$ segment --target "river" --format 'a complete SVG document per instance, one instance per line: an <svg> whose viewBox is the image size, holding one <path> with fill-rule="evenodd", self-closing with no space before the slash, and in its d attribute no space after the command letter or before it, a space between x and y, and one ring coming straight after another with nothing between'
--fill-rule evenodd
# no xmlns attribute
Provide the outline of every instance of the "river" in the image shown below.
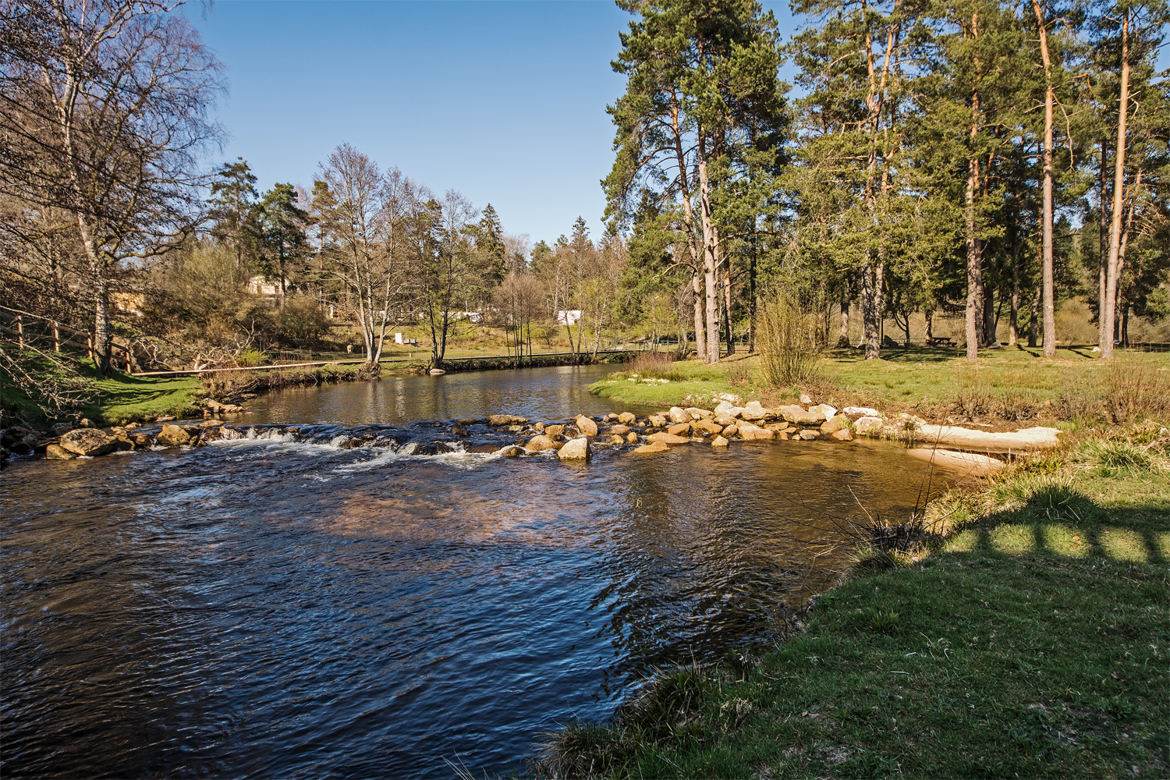
<svg viewBox="0 0 1170 780"><path fill-rule="evenodd" d="M432 422L504 412L551 420L618 410L584 388L611 368L601 366L408 377L279 392L250 402L243 423L311 423L299 437L275 430L197 449L152 450L91 460L18 462L0 474L0 664L0 776L449 776L457 766L476 774L522 771L544 736L569 720L605 718L659 666L720 659L744 643L774 637L788 610L828 585L843 562L842 528L867 516L901 517L915 506L929 470L888 442L735 443L726 453L691 444L651 458L600 448L589 465L566 465L547 454L513 459L461 451L424 455L412 446L344 448L335 432L373 423L412 443L441 436Z"/></svg>

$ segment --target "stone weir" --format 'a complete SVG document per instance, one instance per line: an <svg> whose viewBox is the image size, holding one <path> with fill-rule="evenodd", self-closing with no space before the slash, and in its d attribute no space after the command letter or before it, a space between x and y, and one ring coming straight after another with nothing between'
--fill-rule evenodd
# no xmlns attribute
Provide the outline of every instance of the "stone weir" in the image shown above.
<svg viewBox="0 0 1170 780"><path fill-rule="evenodd" d="M889 420L871 408L849 407L840 412L829 404L816 404L808 403L768 408L753 400L739 407L726 399L713 408L677 407L647 415L624 412L595 417L581 415L556 421L532 421L516 415L498 414L485 418L416 423L406 426L269 425L235 426L218 419L131 428L78 428L38 444L35 450L51 460L96 457L119 451L180 447L198 447L222 441L245 439L266 439L328 446L335 449L382 448L414 456L442 455L454 452L516 457L546 453L565 461L587 461L598 447L638 456L652 456L682 445L703 445L723 449L751 442L814 441L849 442L856 436L901 440L911 445L910 455L973 474L985 474L1004 466L1003 457L1057 447L1059 430L1048 428L1032 428L1012 433L988 433L950 426L934 426L907 414Z"/></svg>

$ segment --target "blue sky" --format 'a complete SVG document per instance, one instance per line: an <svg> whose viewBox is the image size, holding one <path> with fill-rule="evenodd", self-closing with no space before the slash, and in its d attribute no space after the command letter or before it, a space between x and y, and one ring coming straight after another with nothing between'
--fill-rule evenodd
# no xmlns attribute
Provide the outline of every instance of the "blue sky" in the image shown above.
<svg viewBox="0 0 1170 780"><path fill-rule="evenodd" d="M624 82L609 68L630 17L608 0L544 1L423 2L294 0L216 0L209 9L188 9L205 42L223 64L229 89L217 112L227 137L208 165L242 156L248 161L264 189L281 180L310 187L318 165L336 145L348 141L385 167L396 167L434 191L459 190L479 208L490 202L498 209L505 231L551 242L581 214L599 238L604 202L599 182L612 164L612 128L604 108L620 95Z"/></svg>

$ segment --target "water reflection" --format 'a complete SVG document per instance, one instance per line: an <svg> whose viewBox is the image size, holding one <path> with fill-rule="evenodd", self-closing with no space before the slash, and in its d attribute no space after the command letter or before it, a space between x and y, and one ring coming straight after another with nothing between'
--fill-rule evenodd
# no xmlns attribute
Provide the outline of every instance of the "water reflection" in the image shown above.
<svg viewBox="0 0 1170 780"><path fill-rule="evenodd" d="M447 759L479 772L517 769L541 734L574 717L603 717L657 665L718 658L748 638L767 636L777 614L826 585L842 555L828 551L841 523L864 516L853 495L872 513L898 514L912 506L928 467L887 444L781 443L737 446L724 454L694 445L651 459L602 450L588 467L568 467L548 457L482 460L473 469L436 458L375 460L374 452L271 440L78 461L20 463L0 475L2 640L2 775L74 776L176 774L315 776L449 775ZM501 373L455 376L462 384L431 384L441 398L422 399L387 382L322 388L319 415L312 411L313 392L283 394L257 413L304 421L379 418L362 404L392 403L382 421L422 408L447 418L484 415L476 404L516 392ZM576 391L546 379L551 398L494 408L557 418L589 407ZM559 381L568 384L581 374L566 371Z"/></svg>

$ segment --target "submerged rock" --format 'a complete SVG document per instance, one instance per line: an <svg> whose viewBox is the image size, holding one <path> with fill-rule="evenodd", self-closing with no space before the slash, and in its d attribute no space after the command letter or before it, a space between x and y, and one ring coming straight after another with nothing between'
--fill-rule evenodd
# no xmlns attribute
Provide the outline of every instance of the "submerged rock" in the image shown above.
<svg viewBox="0 0 1170 780"><path fill-rule="evenodd" d="M500 414L495 414L488 417L488 425L499 427L511 425L521 425L527 423L527 418L518 415Z"/></svg>
<svg viewBox="0 0 1170 780"><path fill-rule="evenodd" d="M647 437L648 442L656 442L664 444L662 445L683 444L687 443L691 440L682 436L666 432L658 432Z"/></svg>
<svg viewBox="0 0 1170 780"><path fill-rule="evenodd" d="M711 447L721 448L725 448L729 447L730 441L721 435L714 438L711 442Z"/></svg>
<svg viewBox="0 0 1170 780"><path fill-rule="evenodd" d="M497 451L501 458L515 458L524 454L524 448L514 445L508 445Z"/></svg>

